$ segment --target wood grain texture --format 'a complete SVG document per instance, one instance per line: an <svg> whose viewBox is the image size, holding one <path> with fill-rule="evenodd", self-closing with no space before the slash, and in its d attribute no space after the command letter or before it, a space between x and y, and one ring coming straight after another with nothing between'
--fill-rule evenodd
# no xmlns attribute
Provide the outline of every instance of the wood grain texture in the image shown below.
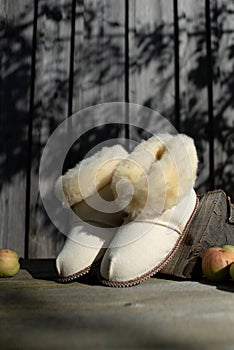
<svg viewBox="0 0 234 350"><path fill-rule="evenodd" d="M51 1L39 0L38 7L36 54L36 69L35 90L34 109L32 131L32 152L30 202L29 257L33 258L38 257L55 257L60 249L63 242L63 236L56 229L50 221L43 208L39 192L38 175L41 154L49 136L59 123L63 121L68 115L69 70L70 66L70 46L71 34L72 0L68 0Z"/></svg>
<svg viewBox="0 0 234 350"><path fill-rule="evenodd" d="M206 24L205 1L182 0L178 0L179 36L180 45L179 49L180 65L180 113L181 117L180 122L181 131L189 135L194 138L197 147L199 159L199 175L196 188L198 193L202 193L210 189L209 177L210 173L209 142L208 93L207 89L208 79L207 73L208 69L208 65L206 45Z"/></svg>
<svg viewBox="0 0 234 350"><path fill-rule="evenodd" d="M231 196L234 202L234 106L233 102L234 98L234 76L233 71L234 49L234 4L232 1L216 0L211 0L212 40L213 76L214 81L213 85L214 95L214 125L215 145L214 154L215 186L222 188Z"/></svg>
<svg viewBox="0 0 234 350"><path fill-rule="evenodd" d="M77 2L76 13L75 49L74 66L74 83L73 108L74 112L86 107L94 105L98 103L114 101L123 101L124 97L125 80L124 73L124 45L125 29L124 25L125 15L125 1L121 0L117 2L113 0L95 1L97 0L84 0Z"/></svg>
<svg viewBox="0 0 234 350"><path fill-rule="evenodd" d="M105 0L102 1L90 0L77 1L76 12L74 58L74 72L73 77L74 81L73 98L73 113L78 112L82 109L103 103L124 101L125 95L125 64L124 60L125 54L124 50L125 46L124 42L125 36L125 1ZM111 107L105 109L101 116L97 112L89 110L86 115L80 118L80 133L86 126L90 130L78 140L71 151L73 161L72 166L80 160L94 147L109 139L114 139L124 136L124 125L106 125L96 128L96 124L101 121L108 124L113 112ZM125 119L123 114L116 115L115 122L124 123Z"/></svg>
<svg viewBox="0 0 234 350"><path fill-rule="evenodd" d="M11 1L4 0L0 2L0 247L7 247L16 250L22 256L24 255L25 237L25 218L26 196L26 184L28 145L28 132L31 64L33 21L33 2L28 0L19 1L15 0Z"/></svg>
<svg viewBox="0 0 234 350"><path fill-rule="evenodd" d="M89 276L73 283L67 284L61 284L53 282L54 274L54 260L23 261L21 271L14 277L7 279L0 279L0 317L1 347L5 350L19 349L30 350L67 349L71 350L80 349L98 349L108 350L113 348L118 349L204 349L208 350L219 349L232 349L234 340L233 326L234 318L233 292L234 286L232 282L220 283L210 285L204 280L200 282L188 281L178 281L162 278L152 278L137 286L123 289L103 287L96 281Z"/></svg>
<svg viewBox="0 0 234 350"><path fill-rule="evenodd" d="M229 206L230 204L225 193L220 190L209 192L201 196L199 206L197 212L188 229L184 238L175 255L166 267L161 272L178 277L199 279L202 277L201 264L201 260L203 255L208 248L215 246L219 247L227 244L234 245L234 225L228 223L229 211Z"/></svg>
<svg viewBox="0 0 234 350"><path fill-rule="evenodd" d="M0 0L0 218L0 245L17 250L20 255L29 253L29 257L55 257L63 243L63 238L48 219L41 202L38 185L38 173L41 155L49 136L59 123L71 114L99 103L115 101L128 101L153 108L167 118L155 118L149 113L139 113L140 109L130 113L130 119L122 112L116 116L116 122L139 124L153 132L174 132L173 125L180 124L180 130L195 138L199 159L198 181L195 188L199 194L214 188L222 188L234 200L234 79L233 70L234 48L234 1L222 0L144 0L49 0L8 0ZM81 119L81 126L91 125L91 129L72 148L64 168L74 166L89 151L106 140L127 136L137 141L151 134L132 127L125 129L123 125L106 125L95 129L95 124L100 121L100 116L94 112ZM175 5L177 3L179 44L179 87L175 80L176 47L175 26ZM36 52L35 77L33 73L32 59L34 54L33 33L36 25ZM176 109L175 96L176 85L180 99L180 111ZM34 4L38 5L38 18L34 23ZM107 123L113 111L109 108L104 116ZM209 38L211 51L209 56ZM25 252L25 245L30 251Z"/></svg>
<svg viewBox="0 0 234 350"><path fill-rule="evenodd" d="M129 65L130 69L129 82L129 96L130 102L136 103L150 108L162 114L166 119L161 118L155 119L152 115L152 118L144 117L143 125L153 133L165 132L166 131L170 132L173 128L167 125L166 120L173 123L175 111L174 58L174 34L173 1L149 0L144 1L136 0L129 0ZM139 140L145 134L136 129L130 127L130 136L135 139ZM141 115L130 116L130 122L138 124L139 120L143 118Z"/></svg>

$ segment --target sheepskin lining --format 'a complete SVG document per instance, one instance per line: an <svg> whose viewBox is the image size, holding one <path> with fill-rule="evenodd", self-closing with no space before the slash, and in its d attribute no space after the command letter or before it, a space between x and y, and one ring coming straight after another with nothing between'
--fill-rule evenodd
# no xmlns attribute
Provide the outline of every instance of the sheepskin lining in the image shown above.
<svg viewBox="0 0 234 350"><path fill-rule="evenodd" d="M120 145L115 145L111 147L104 147L99 151L90 157L83 160L73 168L67 171L65 175L59 177L55 185L55 193L58 199L62 202L64 206L71 206L90 196L111 182L113 172L120 161L127 157L128 155L127 151Z"/></svg>
<svg viewBox="0 0 234 350"><path fill-rule="evenodd" d="M150 218L161 214L164 210L169 209L178 203L188 190L193 187L196 179L197 166L198 162L196 150L193 139L183 134L174 135L164 134L152 136L149 140L141 142L129 156L118 164L114 172L111 186L117 200L121 208L125 207L125 211L129 214L132 219L141 214L142 218ZM128 180L121 186L117 192L119 180ZM131 185L134 189L134 195L130 189Z"/></svg>

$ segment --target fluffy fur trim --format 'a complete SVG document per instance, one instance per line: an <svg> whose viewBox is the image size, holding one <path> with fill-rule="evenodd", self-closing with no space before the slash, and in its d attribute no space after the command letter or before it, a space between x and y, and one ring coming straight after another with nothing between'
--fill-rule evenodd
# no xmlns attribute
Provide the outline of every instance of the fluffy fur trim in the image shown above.
<svg viewBox="0 0 234 350"><path fill-rule="evenodd" d="M174 135L166 134L160 134L152 137L146 141L141 142L129 156L128 158L121 161L115 170L112 180L112 189L121 208L124 208L131 218L141 214L141 217L146 218L154 217L161 214L164 210L169 209L178 203L184 196L194 185L196 178L198 160L196 149L194 145L193 139L183 134Z"/></svg>
<svg viewBox="0 0 234 350"><path fill-rule="evenodd" d="M83 160L73 168L67 171L65 175L59 177L55 185L55 193L58 199L61 200L64 206L71 206L90 196L111 182L113 173L118 163L129 155L127 152L121 145L115 145L111 147L104 147L99 151L90 157Z"/></svg>

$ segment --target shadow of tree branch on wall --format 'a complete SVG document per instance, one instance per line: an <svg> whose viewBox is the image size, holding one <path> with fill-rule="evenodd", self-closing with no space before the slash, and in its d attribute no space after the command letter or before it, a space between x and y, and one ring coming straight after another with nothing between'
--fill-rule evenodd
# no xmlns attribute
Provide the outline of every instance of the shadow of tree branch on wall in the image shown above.
<svg viewBox="0 0 234 350"><path fill-rule="evenodd" d="M231 1L223 4L219 7L215 7L212 15L213 17L214 29L213 27L214 35L213 64L215 92L214 108L215 114L215 135L217 141L215 147L215 156L217 153L217 159L215 172L215 176L218 186L225 189L230 195L234 202L234 78L233 74L234 48L233 42L234 38L234 5Z"/></svg>
<svg viewBox="0 0 234 350"><path fill-rule="evenodd" d="M1 61L0 88L1 117L0 140L0 191L5 182L11 182L15 174L19 174L25 175L27 160L28 139L27 138L28 118L29 92L31 80L31 71L30 60L32 48L30 41L21 33L33 26L33 22L29 20L26 11L20 14L19 24L12 25L3 18L1 18L0 36L1 48L1 52L0 57Z"/></svg>
<svg viewBox="0 0 234 350"><path fill-rule="evenodd" d="M68 74L69 68L70 52L65 52L63 47L70 47L71 42L70 31L72 16L72 2L47 4L39 9L37 22L43 17L48 26L48 31L43 28L37 33L36 72L36 94L34 100L33 116L29 116L29 103L31 83L31 71L33 16L27 9L19 14L19 21L7 21L2 14L0 21L1 60L0 91L1 118L0 139L0 193L6 185L10 187L17 175L25 182L28 164L28 150L31 146L32 167L31 174L37 178L41 154L49 136L61 121L67 117L67 107L69 103L69 94L73 93L73 108L79 109L101 102L123 100L123 92L125 81L125 59L124 48L125 32L124 21L113 20L107 16L105 6L112 7L99 1L94 4L81 1L76 2L74 47L74 68L72 78L74 86L72 91ZM234 131L233 127L234 76L230 73L233 66L234 50L233 41L234 31L232 27L227 28L222 25L228 16L233 16L232 5L227 4L217 8L212 8L211 14L213 58L213 74L215 95L214 104L215 152L214 156L215 162L214 176L216 186L223 188L229 195L233 195L234 181L233 171ZM137 58L130 53L130 74L143 74L152 65L152 77L146 76L151 81L149 90L143 104L157 110L174 124L175 103L174 96L166 96L174 83L174 24L161 21L152 26L144 25L136 35ZM207 86L209 78L207 71L208 63L206 49L206 32L197 26L192 33L184 33L183 20L180 16L179 21L182 36L186 34L188 41L193 39L193 47L186 58L186 66L181 66L181 74L185 86L181 92L181 130L195 139L199 156L201 173L207 169L207 150L210 140L210 130L207 122L208 116ZM71 149L64 165L64 171L81 160L90 149L109 137L113 138L122 135L124 128L109 126L104 128L94 129L85 135ZM31 213L36 218L40 210L40 227L45 230L52 225L41 207L34 203ZM197 190L209 190L209 180L206 172ZM32 118L32 144L29 146L28 131L30 118ZM45 54L47 50L52 51L55 46L53 57ZM43 67L43 79L38 80L41 67ZM141 130L137 130L137 137L144 137ZM38 231L36 220L33 230ZM155 90L160 91L160 96L155 95ZM50 36L56 32L56 38ZM186 18L187 24L192 19Z"/></svg>
<svg viewBox="0 0 234 350"><path fill-rule="evenodd" d="M210 14L211 22L211 36L213 67L213 108L214 118L213 122L214 132L213 136L209 121L208 98L208 85L210 81L209 70L209 61L207 56L206 19L205 13L201 12L198 16L200 18L194 26L194 18L190 18L186 15L180 15L179 20L180 46L180 90L181 100L180 104L181 130L194 138L197 147L199 159L199 174L201 174L197 187L198 193L213 189L210 182L213 177L216 188L223 188L229 195L234 196L233 151L234 127L233 103L234 91L232 70L234 54L233 41L234 31L230 25L228 29L223 28L222 24L227 22L227 16L234 14L230 4L225 4L218 9L213 7ZM174 71L170 75L168 67L174 64L174 48L173 35L169 34L174 31L170 25L163 23L159 24L155 23L154 28L145 27L137 35L136 41L139 52L139 58L137 63L133 62L133 69L139 72L144 71L151 63L155 62L154 76L152 78L155 87L159 82L161 91L167 92L170 84L174 82ZM158 110L173 123L175 107L173 98L165 107L152 90L148 90L149 96L145 101L145 105ZM210 156L214 158L214 172L209 175L209 164L210 160L209 147L211 147L212 137L214 137L214 154ZM163 80L158 79L158 74L166 76Z"/></svg>

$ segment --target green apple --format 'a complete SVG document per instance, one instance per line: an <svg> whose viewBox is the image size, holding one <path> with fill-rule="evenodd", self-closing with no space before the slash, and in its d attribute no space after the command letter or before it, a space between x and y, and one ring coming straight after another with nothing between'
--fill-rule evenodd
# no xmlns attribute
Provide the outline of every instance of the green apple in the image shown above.
<svg viewBox="0 0 234 350"><path fill-rule="evenodd" d="M234 246L232 245L224 245L222 248L226 250L228 250L234 252Z"/></svg>
<svg viewBox="0 0 234 350"><path fill-rule="evenodd" d="M20 269L19 258L18 254L14 251L10 249L0 249L0 277L11 277L15 275L19 270Z"/></svg>
<svg viewBox="0 0 234 350"><path fill-rule="evenodd" d="M233 262L230 266L230 270L229 271L231 279L234 280L234 264Z"/></svg>
<svg viewBox="0 0 234 350"><path fill-rule="evenodd" d="M208 279L211 281L218 282L225 281L229 280L230 276L229 273L229 269L231 264L234 263L234 252L231 251L220 247L213 247L208 249L207 250L202 259L202 269L203 273L206 277Z"/></svg>

